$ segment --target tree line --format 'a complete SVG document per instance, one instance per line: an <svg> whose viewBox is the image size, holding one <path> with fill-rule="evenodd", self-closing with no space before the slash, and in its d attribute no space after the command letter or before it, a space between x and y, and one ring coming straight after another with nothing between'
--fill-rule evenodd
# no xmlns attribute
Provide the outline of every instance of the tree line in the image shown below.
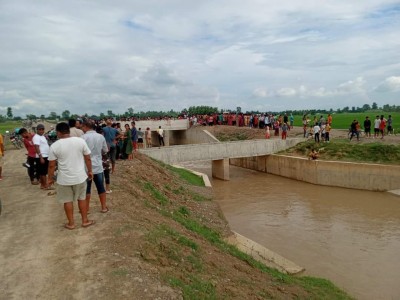
<svg viewBox="0 0 400 300"><path fill-rule="evenodd" d="M94 119L117 118L128 118L132 117L139 118L155 118L172 117L174 118L185 115L200 115L220 113L224 112L233 113L238 113L242 112L240 107L233 109L220 109L216 107L202 105L200 106L191 106L180 111L175 111L172 109L169 111L143 111L135 112L133 108L129 108L123 113L115 113L111 110L107 110L107 112L102 112L98 115L78 114L73 114L68 109L60 113L52 111L47 116L43 114L39 116L34 114L28 114L23 118L20 116L14 116L13 114L12 107L7 107L6 115L0 115L0 122L4 122L8 120L16 120L18 121L23 119L35 120L39 119L60 120L60 119L65 120L72 118L86 117ZM328 110L322 109L292 110L287 110L283 112L275 111L268 111L268 113L277 114L286 113L296 115L302 115L306 113L313 115L317 114L340 113L356 113L380 110L384 112L400 112L400 106L386 104L380 107L375 101L371 104L365 104L360 107L353 106L351 107L347 106L340 109L334 110L332 108ZM246 111L247 114L257 114L266 113L267 111L253 111Z"/></svg>

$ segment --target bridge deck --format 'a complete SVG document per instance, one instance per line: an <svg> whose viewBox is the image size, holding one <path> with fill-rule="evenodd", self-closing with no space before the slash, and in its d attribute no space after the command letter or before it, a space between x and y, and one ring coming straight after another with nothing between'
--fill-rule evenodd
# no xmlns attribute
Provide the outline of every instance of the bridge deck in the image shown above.
<svg viewBox="0 0 400 300"><path fill-rule="evenodd" d="M252 140L228 142L220 142L204 144L184 145L164 147L159 148L153 147L154 148L141 149L140 152L160 161L171 164L188 161L195 161L218 160L226 158L233 158L257 156L268 155L290 148L305 140L301 138L291 138L286 140L277 139L263 140Z"/></svg>

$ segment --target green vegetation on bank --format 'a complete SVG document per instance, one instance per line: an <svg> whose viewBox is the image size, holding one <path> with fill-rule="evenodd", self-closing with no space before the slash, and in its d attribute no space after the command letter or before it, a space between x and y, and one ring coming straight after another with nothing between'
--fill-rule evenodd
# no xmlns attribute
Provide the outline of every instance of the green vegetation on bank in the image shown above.
<svg viewBox="0 0 400 300"><path fill-rule="evenodd" d="M316 149L319 153L319 159L328 160L332 160L354 162L360 162L388 164L400 164L400 145L386 144L380 143L379 140L375 143L358 143L354 138L351 142L347 139L335 139L328 143L323 143L317 144L312 140L301 143L281 153L300 155L303 156L308 156L312 149Z"/></svg>
<svg viewBox="0 0 400 300"><path fill-rule="evenodd" d="M190 184L198 186L204 186L204 182L201 176L199 176L185 169L173 167L174 166L167 165L167 168L180 176L180 178L181 178Z"/></svg>

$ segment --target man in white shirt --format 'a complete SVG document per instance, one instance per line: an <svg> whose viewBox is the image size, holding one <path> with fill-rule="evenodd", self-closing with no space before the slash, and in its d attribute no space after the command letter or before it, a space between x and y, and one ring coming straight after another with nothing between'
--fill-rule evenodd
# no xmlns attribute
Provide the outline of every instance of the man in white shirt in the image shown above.
<svg viewBox="0 0 400 300"><path fill-rule="evenodd" d="M107 144L105 139L103 135L98 133L94 129L94 124L90 121L85 121L82 125L82 129L84 133L82 137L86 142L91 152L91 158L93 174L93 180L87 181L86 197L87 211L89 211L89 205L91 197L91 189L92 181L95 183L96 187L99 197L101 205L101 212L106 214L109 210L106 204L106 190L104 184L104 176L102 158L102 154L107 154L108 150Z"/></svg>
<svg viewBox="0 0 400 300"><path fill-rule="evenodd" d="M318 124L317 122L313 128L314 135L315 141L315 142L319 143L320 141L320 133L321 129L319 125Z"/></svg>
<svg viewBox="0 0 400 300"><path fill-rule="evenodd" d="M73 137L82 137L84 133L81 129L77 128L76 123L77 125L77 121L74 119L69 119L68 122L68 124L70 128L70 136Z"/></svg>
<svg viewBox="0 0 400 300"><path fill-rule="evenodd" d="M64 228L72 230L75 226L73 215L73 201L77 200L82 220L82 227L88 227L96 223L92 220L88 220L87 215L86 195L87 179L92 180L93 176L90 154L91 152L83 138L71 137L68 124L63 121L56 126L57 135L59 139L51 146L49 154L49 186L55 182L53 178L57 161L58 165L57 184L57 198L59 202L64 204L64 208L68 221Z"/></svg>
<svg viewBox="0 0 400 300"><path fill-rule="evenodd" d="M380 137L379 136L380 131L380 127L381 119L379 117L379 115L377 115L375 120L374 121L374 138Z"/></svg>
<svg viewBox="0 0 400 300"><path fill-rule="evenodd" d="M48 164L49 148L48 141L44 135L45 131L45 126L42 124L38 124L36 129L37 131L32 140L35 147L36 155L36 159L37 171L40 177L40 189L53 189L48 185L47 180Z"/></svg>
<svg viewBox="0 0 400 300"><path fill-rule="evenodd" d="M163 146L165 146L164 141L164 132L163 134L164 130L163 130L160 125L159 128L157 130L158 137L159 141L159 145L161 148L161 144Z"/></svg>

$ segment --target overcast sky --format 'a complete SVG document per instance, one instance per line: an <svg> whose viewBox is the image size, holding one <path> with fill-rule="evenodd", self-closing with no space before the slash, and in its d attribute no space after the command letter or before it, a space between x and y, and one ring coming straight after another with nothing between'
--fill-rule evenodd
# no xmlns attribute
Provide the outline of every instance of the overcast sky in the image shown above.
<svg viewBox="0 0 400 300"><path fill-rule="evenodd" d="M360 106L366 103L391 104L400 105L400 1L383 1L362 0L291 1L279 0L228 0L198 1L188 0L64 1L0 0L0 114L6 114L6 108L11 106L15 115L60 113L65 110L79 114L97 114L111 110L115 113L124 113L130 106L136 111L181 109L196 105L207 105L225 109L235 109L238 105L244 110L276 111L313 108L324 109Z"/></svg>

